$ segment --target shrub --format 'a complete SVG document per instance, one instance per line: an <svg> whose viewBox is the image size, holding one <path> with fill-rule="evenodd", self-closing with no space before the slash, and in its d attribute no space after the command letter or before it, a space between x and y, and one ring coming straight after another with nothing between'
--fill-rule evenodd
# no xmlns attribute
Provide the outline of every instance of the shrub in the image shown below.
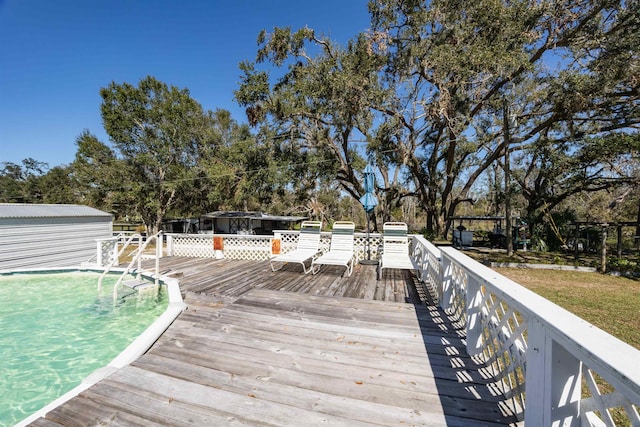
<svg viewBox="0 0 640 427"><path fill-rule="evenodd" d="M640 264L636 261L631 260L629 259L613 257L609 257L607 263L608 270L621 272L622 273L631 273L635 274L640 273Z"/></svg>

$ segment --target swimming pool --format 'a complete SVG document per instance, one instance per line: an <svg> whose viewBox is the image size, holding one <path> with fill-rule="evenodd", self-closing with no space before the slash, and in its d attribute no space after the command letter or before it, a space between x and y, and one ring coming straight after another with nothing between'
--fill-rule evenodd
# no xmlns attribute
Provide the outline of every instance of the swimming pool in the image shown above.
<svg viewBox="0 0 640 427"><path fill-rule="evenodd" d="M0 426L13 425L79 385L86 377L97 369L106 366L142 333L167 309L168 301L166 287L162 285L158 291L139 295L119 292L121 297L114 301L112 296L113 286L118 276L112 275L105 278L101 293L97 289L98 273L76 271L51 274L22 274L0 275L0 356L2 374L0 378Z"/></svg>

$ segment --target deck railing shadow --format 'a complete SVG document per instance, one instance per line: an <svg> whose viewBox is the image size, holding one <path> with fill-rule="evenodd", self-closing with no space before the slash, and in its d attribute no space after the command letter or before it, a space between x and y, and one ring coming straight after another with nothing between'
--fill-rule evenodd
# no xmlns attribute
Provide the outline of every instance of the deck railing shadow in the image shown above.
<svg viewBox="0 0 640 427"><path fill-rule="evenodd" d="M474 422L483 422L507 425L517 425L519 408L504 397L501 387L491 369L481 358L467 355L464 323L456 316L448 313L438 306L433 287L422 286L423 290L420 296L425 305L415 306L424 341L425 350L434 375L435 384L442 402L442 406L447 424L456 425L463 419L468 418ZM437 342L432 338L434 330L438 331ZM488 410L487 402L495 403L493 408ZM486 403L482 405L475 404L480 401ZM417 287L421 287L418 282Z"/></svg>

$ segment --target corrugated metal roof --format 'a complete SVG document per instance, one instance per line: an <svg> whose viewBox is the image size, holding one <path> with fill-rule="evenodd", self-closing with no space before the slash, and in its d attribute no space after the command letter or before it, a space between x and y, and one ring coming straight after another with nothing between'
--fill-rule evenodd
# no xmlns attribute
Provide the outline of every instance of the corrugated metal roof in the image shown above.
<svg viewBox="0 0 640 427"><path fill-rule="evenodd" d="M94 208L82 205L62 204L32 204L10 203L0 203L0 218L23 218L66 217L111 217L111 214L99 210Z"/></svg>

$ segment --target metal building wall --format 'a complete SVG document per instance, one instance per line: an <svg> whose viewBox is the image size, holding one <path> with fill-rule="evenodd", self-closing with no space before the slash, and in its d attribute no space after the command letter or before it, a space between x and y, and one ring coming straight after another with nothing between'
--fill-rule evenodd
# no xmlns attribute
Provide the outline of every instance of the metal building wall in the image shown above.
<svg viewBox="0 0 640 427"><path fill-rule="evenodd" d="M103 239L112 237L112 221L109 215L99 217L50 217L0 218L0 270L16 269L78 266L96 256L97 247L96 239Z"/></svg>

